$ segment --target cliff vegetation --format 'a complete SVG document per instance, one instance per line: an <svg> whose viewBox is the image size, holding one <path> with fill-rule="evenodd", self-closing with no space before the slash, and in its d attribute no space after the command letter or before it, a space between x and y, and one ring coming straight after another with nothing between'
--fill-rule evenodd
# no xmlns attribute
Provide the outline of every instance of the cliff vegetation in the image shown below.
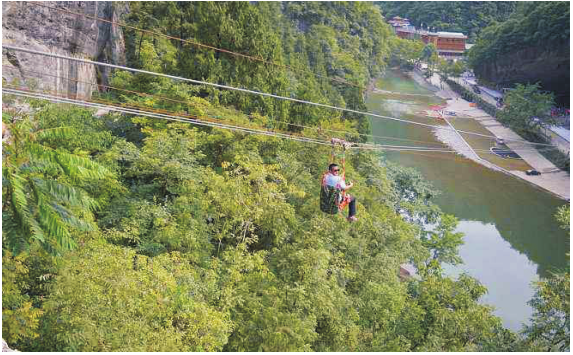
<svg viewBox="0 0 573 355"><path fill-rule="evenodd" d="M554 92L558 101L562 104L568 105L569 96L570 60L570 8L568 3L562 2L532 2L524 4L505 22L488 27L482 31L476 45L472 47L469 53L469 62L478 77L501 87L511 87L516 83L526 84L539 82L544 90Z"/></svg>

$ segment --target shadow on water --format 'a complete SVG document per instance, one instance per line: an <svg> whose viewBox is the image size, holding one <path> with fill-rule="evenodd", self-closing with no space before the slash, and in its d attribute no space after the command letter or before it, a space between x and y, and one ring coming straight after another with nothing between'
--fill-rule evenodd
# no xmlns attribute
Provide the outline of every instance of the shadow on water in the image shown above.
<svg viewBox="0 0 573 355"><path fill-rule="evenodd" d="M420 153L388 152L384 155L391 161L419 170L441 193L434 201L446 213L455 215L460 221L458 230L465 233L465 244L459 249L465 265L450 269L453 274L464 271L475 277L488 287L489 293L482 301L495 306L496 312L504 321L504 325L514 330L519 330L522 323L527 321L532 309L526 304L533 294L531 282L548 275L552 271L566 267L568 262L569 238L567 233L559 228L554 218L555 211L566 202L526 183L498 172L490 170L476 163L450 153ZM384 94L371 94L367 102L369 110L375 113L433 124L441 124L441 122L416 114L431 105L439 104L441 100L437 98L404 96L405 104L401 104L396 95L392 95L390 103ZM372 120L373 135L399 137L428 143L408 143L435 147L438 143L428 128L391 121ZM379 88L390 91L404 90L408 93L430 93L402 74L391 72L377 83ZM377 139L377 143L389 144L389 140Z"/></svg>

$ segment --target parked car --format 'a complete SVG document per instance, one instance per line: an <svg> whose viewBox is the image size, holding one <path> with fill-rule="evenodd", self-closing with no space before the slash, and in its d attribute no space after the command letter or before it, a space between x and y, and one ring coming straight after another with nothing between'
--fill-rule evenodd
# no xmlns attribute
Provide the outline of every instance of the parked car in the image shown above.
<svg viewBox="0 0 573 355"><path fill-rule="evenodd" d="M477 85L472 85L472 87L473 91L477 94L481 94L481 91Z"/></svg>
<svg viewBox="0 0 573 355"><path fill-rule="evenodd" d="M533 176L541 175L541 173L539 171L532 169L526 171L526 175Z"/></svg>

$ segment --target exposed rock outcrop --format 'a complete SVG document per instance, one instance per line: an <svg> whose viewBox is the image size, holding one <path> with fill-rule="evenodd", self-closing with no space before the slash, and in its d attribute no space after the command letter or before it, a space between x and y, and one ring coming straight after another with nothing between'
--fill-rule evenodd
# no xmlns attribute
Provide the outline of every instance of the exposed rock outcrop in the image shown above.
<svg viewBox="0 0 573 355"><path fill-rule="evenodd" d="M121 65L125 65L125 46L121 27L93 19L62 12L25 2L2 2L3 20L2 43L14 46ZM2 77L9 83L15 82L28 88L50 91L74 97L88 97L97 88L92 85L84 84L76 81L103 84L109 83L110 68L96 68L92 65L10 50L3 50L3 64ZM121 16L129 11L127 3L86 1L78 2L59 1L55 2L44 2L40 4L117 22Z"/></svg>
<svg viewBox="0 0 573 355"><path fill-rule="evenodd" d="M474 69L477 76L493 83L503 86L512 87L514 83L532 83L539 82L544 90L555 92L558 101L568 101L570 93L570 46L567 45L549 49L534 47L527 48L498 56L495 60L479 63Z"/></svg>
<svg viewBox="0 0 573 355"><path fill-rule="evenodd" d="M3 338L2 340L2 352L19 352L16 350L10 349L8 345L4 340Z"/></svg>

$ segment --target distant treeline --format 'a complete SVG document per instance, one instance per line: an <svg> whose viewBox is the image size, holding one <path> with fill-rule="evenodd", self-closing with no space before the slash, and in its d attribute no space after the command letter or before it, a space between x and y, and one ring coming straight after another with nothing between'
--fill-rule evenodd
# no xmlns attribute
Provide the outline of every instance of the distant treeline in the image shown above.
<svg viewBox="0 0 573 355"><path fill-rule="evenodd" d="M496 59L501 55L513 52L530 47L550 49L569 44L570 32L570 2L527 2L520 6L508 20L499 24L493 24L482 31L476 44L470 51L470 64L474 65Z"/></svg>

